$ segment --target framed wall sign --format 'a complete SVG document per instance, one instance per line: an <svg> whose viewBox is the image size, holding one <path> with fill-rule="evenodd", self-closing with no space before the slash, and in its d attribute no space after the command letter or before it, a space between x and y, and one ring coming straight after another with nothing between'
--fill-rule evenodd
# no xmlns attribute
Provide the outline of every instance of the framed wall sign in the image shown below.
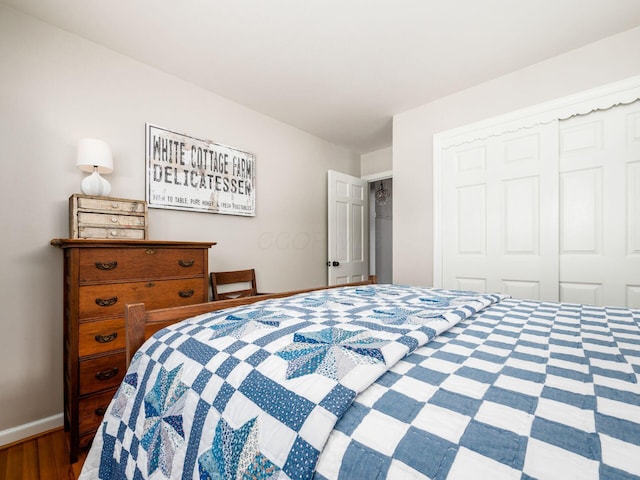
<svg viewBox="0 0 640 480"><path fill-rule="evenodd" d="M200 139L147 123L146 128L146 200L149 208L160 208L248 216L255 216L255 158L253 154L231 147Z"/></svg>

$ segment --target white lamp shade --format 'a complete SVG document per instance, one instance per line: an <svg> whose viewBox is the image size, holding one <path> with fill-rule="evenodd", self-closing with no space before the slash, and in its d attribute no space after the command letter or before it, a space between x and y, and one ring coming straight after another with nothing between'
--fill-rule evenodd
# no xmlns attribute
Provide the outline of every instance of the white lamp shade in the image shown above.
<svg viewBox="0 0 640 480"><path fill-rule="evenodd" d="M100 174L107 174L113 172L113 161L111 148L107 143L101 140L88 138L79 140L77 152L77 167L83 171L88 172L93 172L97 169Z"/></svg>

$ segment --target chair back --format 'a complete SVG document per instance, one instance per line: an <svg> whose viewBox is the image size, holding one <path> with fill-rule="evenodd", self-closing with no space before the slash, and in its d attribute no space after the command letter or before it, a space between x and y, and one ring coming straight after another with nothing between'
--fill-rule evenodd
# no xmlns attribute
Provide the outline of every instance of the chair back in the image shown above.
<svg viewBox="0 0 640 480"><path fill-rule="evenodd" d="M257 295L257 290L255 273L254 269L222 272L211 272L210 276L214 301L228 299L253 296ZM221 286L226 286L234 285L234 287L224 288L220 289Z"/></svg>

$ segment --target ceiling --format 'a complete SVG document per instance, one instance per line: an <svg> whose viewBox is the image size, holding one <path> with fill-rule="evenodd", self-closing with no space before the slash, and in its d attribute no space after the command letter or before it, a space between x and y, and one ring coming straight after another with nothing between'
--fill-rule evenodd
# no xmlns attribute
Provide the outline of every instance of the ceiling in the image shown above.
<svg viewBox="0 0 640 480"><path fill-rule="evenodd" d="M13 8L181 78L217 94L360 154L391 146L392 116L449 94L640 25L640 0L169 0L0 0Z"/></svg>

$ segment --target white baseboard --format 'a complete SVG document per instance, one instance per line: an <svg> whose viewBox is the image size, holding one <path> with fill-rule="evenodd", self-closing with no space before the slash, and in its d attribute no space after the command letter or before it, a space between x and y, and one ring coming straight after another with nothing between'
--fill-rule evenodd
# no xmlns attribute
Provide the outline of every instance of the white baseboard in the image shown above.
<svg viewBox="0 0 640 480"><path fill-rule="evenodd" d="M38 420L0 431L0 446L7 445L56 428L62 426L64 422L64 418L62 413L55 415Z"/></svg>

